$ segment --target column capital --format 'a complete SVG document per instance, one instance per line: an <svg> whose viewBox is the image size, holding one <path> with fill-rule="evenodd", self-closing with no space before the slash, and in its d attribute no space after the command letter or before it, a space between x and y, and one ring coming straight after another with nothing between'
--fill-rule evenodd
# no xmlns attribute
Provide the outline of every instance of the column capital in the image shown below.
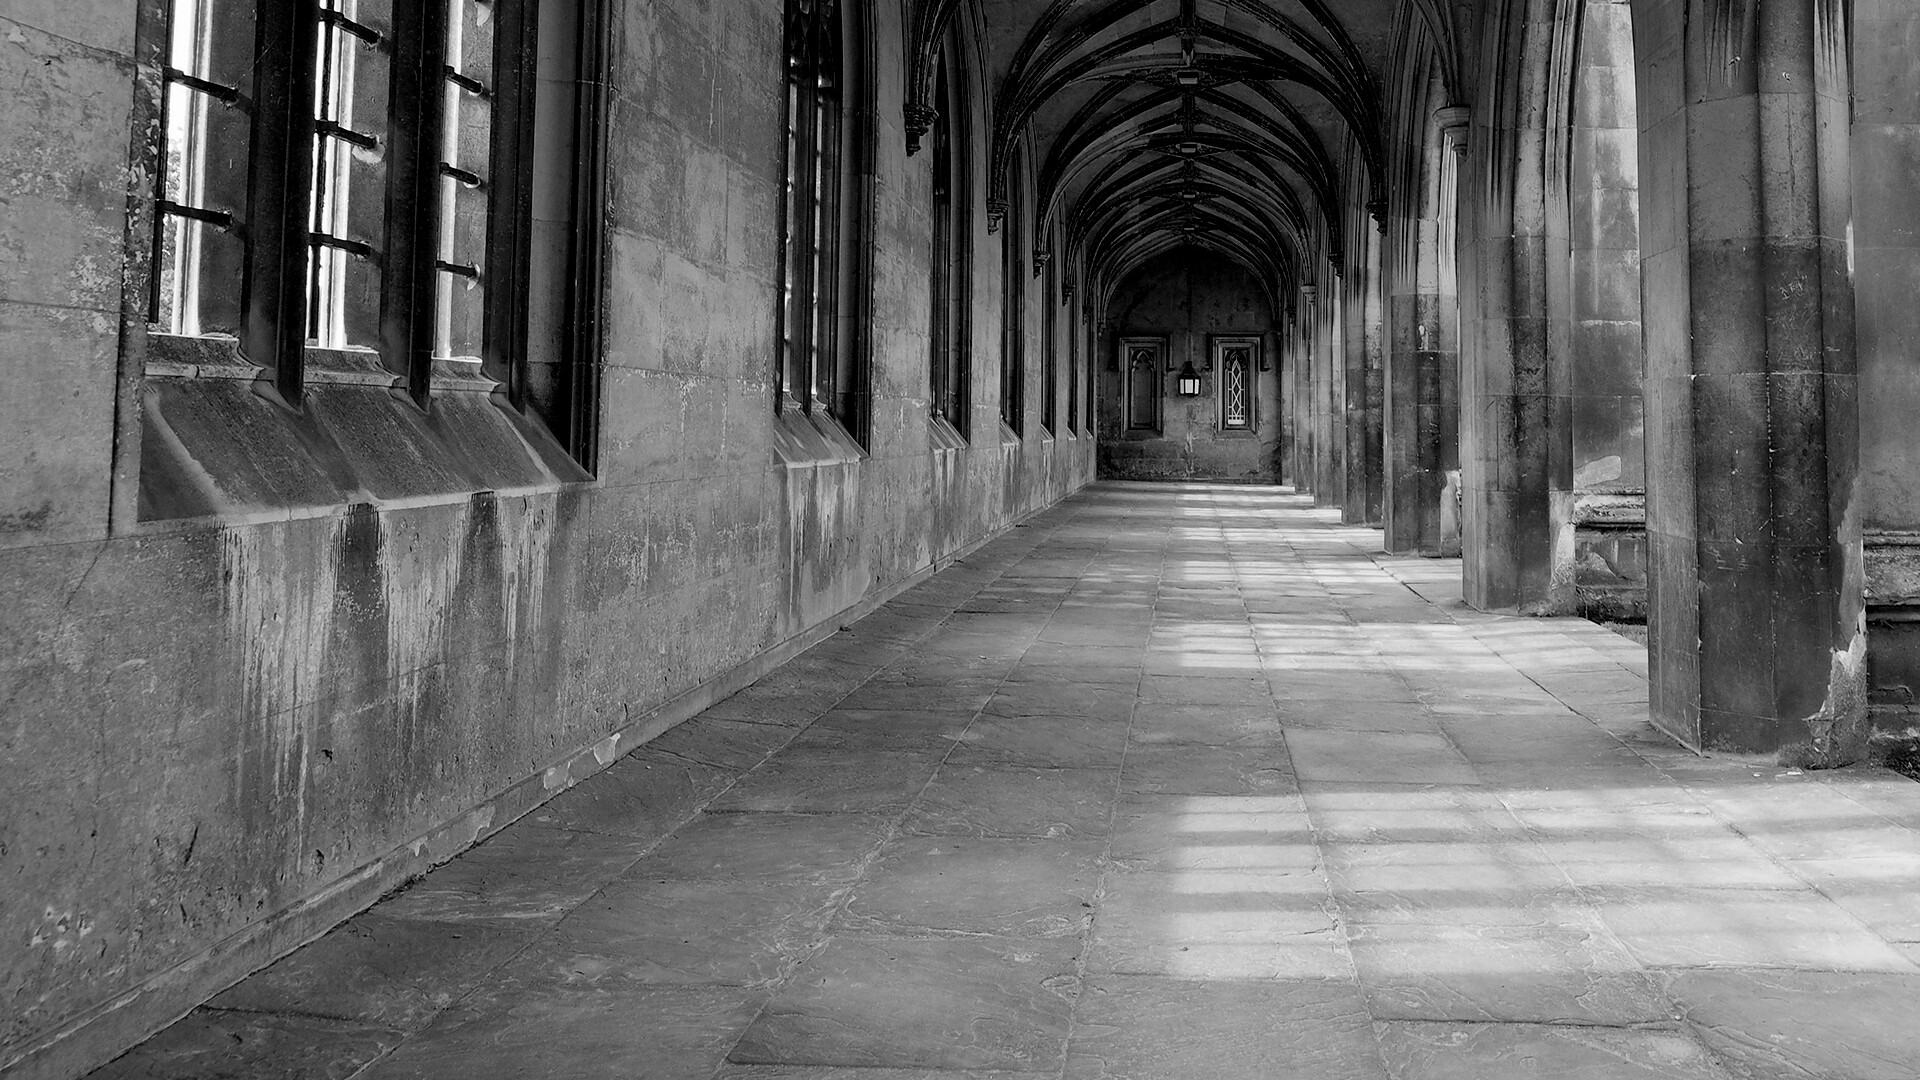
<svg viewBox="0 0 1920 1080"><path fill-rule="evenodd" d="M1472 113L1471 107L1464 105L1450 105L1436 109L1433 115L1444 144L1450 147L1456 154L1464 155L1469 147Z"/></svg>

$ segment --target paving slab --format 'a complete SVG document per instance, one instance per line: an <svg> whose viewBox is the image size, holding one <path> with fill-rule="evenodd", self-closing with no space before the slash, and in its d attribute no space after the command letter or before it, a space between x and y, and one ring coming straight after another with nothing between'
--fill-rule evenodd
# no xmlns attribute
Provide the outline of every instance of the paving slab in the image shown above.
<svg viewBox="0 0 1920 1080"><path fill-rule="evenodd" d="M1061 1064L1078 986L1078 939L968 937L926 939L840 937L809 960L767 1005L731 1052L735 1063L773 1063L905 1068L989 1069L1054 1072Z"/></svg>
<svg viewBox="0 0 1920 1080"><path fill-rule="evenodd" d="M1118 768L1054 768L996 762L976 764L965 759L948 761L922 794L903 823L904 831L926 835L1035 838L1101 837L1110 833Z"/></svg>
<svg viewBox="0 0 1920 1080"><path fill-rule="evenodd" d="M1286 741L1297 777L1304 781L1345 782L1361 781L1378 784L1475 784L1479 776L1448 740L1441 736L1394 732L1289 729Z"/></svg>
<svg viewBox="0 0 1920 1080"><path fill-rule="evenodd" d="M363 1068L402 1042L404 1034L370 1025L319 1017L201 1008L89 1076L102 1080L202 1080L213 1077L256 1078L260 1080L345 1080L360 1075Z"/></svg>
<svg viewBox="0 0 1920 1080"><path fill-rule="evenodd" d="M1125 757L1129 734L1128 722L1123 718L1037 715L1011 716L980 715L956 741L960 744L948 760L973 763L994 761L1044 767L1064 768L1109 766L1117 768Z"/></svg>
<svg viewBox="0 0 1920 1080"><path fill-rule="evenodd" d="M718 1070L735 1039L763 1002L764 992L734 987L660 986L633 976L623 967L591 960L559 969L530 966L485 984L354 1080L547 1080L554 1077L623 1076L706 1077Z"/></svg>
<svg viewBox="0 0 1920 1080"><path fill-rule="evenodd" d="M629 978L650 984L771 986L825 937L826 927L844 896L844 887L814 884L744 884L732 881L686 880L630 875L612 883L573 911L515 962L519 966L543 966L560 970L593 963L618 964Z"/></svg>
<svg viewBox="0 0 1920 1080"><path fill-rule="evenodd" d="M1729 1075L1711 1052L1687 1031L1673 1030L1514 1024L1390 1023L1382 1025L1381 1039L1390 1075L1396 1080L1718 1080L1729 1080Z"/></svg>
<svg viewBox="0 0 1920 1080"><path fill-rule="evenodd" d="M1311 869L1260 871L1124 872L1108 876L1095 925L1090 972L1161 976L1194 980L1352 978L1353 967L1321 874Z"/></svg>
<svg viewBox="0 0 1920 1080"><path fill-rule="evenodd" d="M1122 769L1121 792L1129 794L1234 795L1278 795L1298 792L1291 765L1285 746L1222 747L1160 746L1130 748Z"/></svg>
<svg viewBox="0 0 1920 1080"><path fill-rule="evenodd" d="M1359 923L1351 928L1350 951L1371 1012L1377 1019L1477 1022L1522 1022L1616 1026L1665 1022L1674 1019L1659 976L1643 969L1592 913L1569 905L1560 907L1556 917L1522 924L1475 925L1470 923L1421 924L1401 922Z"/></svg>
<svg viewBox="0 0 1920 1080"><path fill-rule="evenodd" d="M1689 971L1675 975L1669 989L1678 1011L1696 1035L1734 1075L1745 1080L1770 1080L1777 1077L1832 1077L1850 1080L1907 1080L1920 1072L1920 1051L1915 1044L1913 1010L1920 997L1920 975L1786 970L1776 968L1732 971Z"/></svg>
<svg viewBox="0 0 1920 1080"><path fill-rule="evenodd" d="M362 915L212 999L209 1007L260 1013L285 1013L352 1021L397 1030L417 1029L536 939L532 929L401 918L372 912Z"/></svg>
<svg viewBox="0 0 1920 1080"><path fill-rule="evenodd" d="M903 835L886 845L862 882L856 886L838 927L844 932L894 934L944 931L1024 937L1079 936L1090 919L1100 879L1104 841L1081 839L1022 839Z"/></svg>
<svg viewBox="0 0 1920 1080"><path fill-rule="evenodd" d="M710 805L715 812L847 813L852 812L886 813L904 810L933 775L943 750L917 751L873 751L854 755L833 746L812 745L792 748L763 763L744 776Z"/></svg>
<svg viewBox="0 0 1920 1080"><path fill-rule="evenodd" d="M500 832L452 863L415 882L380 905L379 914L395 918L469 922L514 927L550 925L639 860L653 844L650 838L580 832L528 823Z"/></svg>
<svg viewBox="0 0 1920 1080"><path fill-rule="evenodd" d="M1066 1080L1273 1080L1298 1077L1304 1080L1386 1080L1364 1003L1350 985L1324 980L1193 982L1141 977L1103 976L1091 979L1082 997L1065 1072Z"/></svg>

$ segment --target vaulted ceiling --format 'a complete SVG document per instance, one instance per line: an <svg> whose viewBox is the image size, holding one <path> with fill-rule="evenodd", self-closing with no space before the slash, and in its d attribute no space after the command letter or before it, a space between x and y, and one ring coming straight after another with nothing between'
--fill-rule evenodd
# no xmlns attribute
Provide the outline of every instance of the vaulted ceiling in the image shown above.
<svg viewBox="0 0 1920 1080"><path fill-rule="evenodd" d="M1182 244L1196 244L1242 264L1276 286L1297 280L1319 234L1338 242L1352 184L1366 185L1359 202L1381 189L1382 82L1392 46L1395 0L984 0L979 10L987 80L995 95L989 206L1005 206L1009 166L1016 154L1030 155L1026 170L1038 192L1036 246L1047 247L1056 227L1093 277L1113 284L1147 258Z"/></svg>

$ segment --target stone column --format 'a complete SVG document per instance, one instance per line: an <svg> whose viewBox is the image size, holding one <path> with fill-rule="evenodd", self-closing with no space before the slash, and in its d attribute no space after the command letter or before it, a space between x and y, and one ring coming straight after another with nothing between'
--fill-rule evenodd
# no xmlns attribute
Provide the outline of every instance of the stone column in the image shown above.
<svg viewBox="0 0 1920 1080"><path fill-rule="evenodd" d="M1861 419L1861 458L1871 710L1877 728L1901 731L1920 723L1920 440L1914 439L1914 418L1920 415L1920 302L1920 112L1920 69L1911 44L1920 41L1920 7L1908 0L1854 0L1852 174L1856 308Z"/></svg>
<svg viewBox="0 0 1920 1080"><path fill-rule="evenodd" d="M1276 325L1273 335L1275 346L1274 358L1278 396L1277 421L1281 427L1278 447L1280 484L1297 488L1297 451L1293 410L1295 394L1293 379L1300 360L1296 346L1295 315L1287 303L1289 298L1283 295L1275 305Z"/></svg>
<svg viewBox="0 0 1920 1080"><path fill-rule="evenodd" d="M1587 0L1575 73L1570 184L1572 255L1572 413L1576 530L1576 585L1578 610L1589 617L1640 620L1646 618L1646 561L1642 330L1640 319L1638 140L1630 10L1625 0Z"/></svg>
<svg viewBox="0 0 1920 1080"><path fill-rule="evenodd" d="M1466 601L1480 610L1536 615L1568 614L1574 608L1574 516L1570 392L1570 251L1566 205L1565 91L1570 87L1575 4L1564 0L1518 0L1488 9L1481 47L1482 81L1461 185L1462 405L1461 462L1463 584Z"/></svg>
<svg viewBox="0 0 1920 1080"><path fill-rule="evenodd" d="M1710 750L1780 753L1791 761L1833 766L1857 758L1864 742L1864 645L1853 297L1846 240L1850 210L1847 34L1840 0L1633 0L1641 130L1643 291L1647 376L1652 701L1655 722L1685 742Z"/></svg>
<svg viewBox="0 0 1920 1080"><path fill-rule="evenodd" d="M1313 444L1313 370L1319 361L1312 353L1317 337L1315 328L1319 322L1319 285L1305 283L1300 290L1294 334L1294 355L1301 359L1294 367L1294 489L1303 494L1313 494L1313 482L1319 478L1319 465Z"/></svg>
<svg viewBox="0 0 1920 1080"><path fill-rule="evenodd" d="M1381 240L1369 217L1358 231L1364 242L1362 250L1349 253L1354 263L1346 276L1342 308L1345 318L1344 334L1345 488L1342 510L1343 523L1377 525L1381 522L1383 470L1382 413L1384 407L1381 290Z"/></svg>
<svg viewBox="0 0 1920 1080"><path fill-rule="evenodd" d="M1391 255L1384 438L1386 470L1382 518L1386 550L1397 554L1458 555L1457 515L1452 512L1449 475L1459 469L1459 422L1458 295L1454 269L1457 165L1467 146L1469 109L1449 106L1435 117L1436 134L1426 154L1421 191L1434 201L1398 223Z"/></svg>
<svg viewBox="0 0 1920 1080"><path fill-rule="evenodd" d="M1340 508L1345 498L1346 446L1344 391L1345 381L1343 277L1330 266L1322 278L1321 303L1323 309L1321 363L1318 371L1320 420L1321 470L1316 491L1316 506Z"/></svg>

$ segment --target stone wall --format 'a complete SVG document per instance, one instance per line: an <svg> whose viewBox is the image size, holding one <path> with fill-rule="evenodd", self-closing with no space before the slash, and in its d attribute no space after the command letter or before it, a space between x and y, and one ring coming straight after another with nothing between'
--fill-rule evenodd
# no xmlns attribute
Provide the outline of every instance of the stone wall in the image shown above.
<svg viewBox="0 0 1920 1080"><path fill-rule="evenodd" d="M1098 358L1099 475L1116 479L1199 479L1275 483L1280 479L1281 414L1280 367L1273 340L1271 305L1255 277L1218 255L1184 247L1146 263L1117 288L1107 311L1105 353ZM1262 370L1256 373L1255 427L1249 431L1221 431L1219 371L1210 369L1209 335L1256 335L1262 337ZM1165 338L1159 428L1130 431L1124 411L1125 373L1118 354L1119 339L1134 336ZM1174 377L1189 360L1202 375L1200 395L1186 398L1178 394Z"/></svg>
<svg viewBox="0 0 1920 1080"><path fill-rule="evenodd" d="M27 1L0 14L0 157L8 178L0 240L0 351L13 388L0 399L0 680L0 926L0 1069L19 1076L68 1076L98 1062L829 632L848 617L1087 482L1094 464L1090 439L1001 441L997 430L960 449L933 447L927 429L927 159L905 155L899 6L876 4L872 423L866 450L771 410L782 118L780 6L715 0L616 5L611 299L597 472L590 481L521 460L437 461L429 478L371 450L348 485L220 502L199 516L142 520L142 455L172 433L170 461L217 493L239 490L247 433L286 423L258 394L220 394L147 373L138 318L123 320L129 205L147 182L131 172L136 0ZM997 413L998 258L976 258L973 416ZM399 404L383 391L343 395L335 416L386 424ZM497 408L476 394L436 414L438 422ZM539 433L502 431L490 447L537 446ZM991 251L982 213L974 243Z"/></svg>
<svg viewBox="0 0 1920 1080"><path fill-rule="evenodd" d="M1856 336L1860 388L1861 500L1863 505L1870 697L1877 728L1910 735L1920 724L1920 501L1913 494L1920 473L1920 441L1914 440L1914 417L1920 414L1920 305L1913 300L1920 291L1920 53L1920 11L1901 0L1859 0L1854 7L1853 224Z"/></svg>

